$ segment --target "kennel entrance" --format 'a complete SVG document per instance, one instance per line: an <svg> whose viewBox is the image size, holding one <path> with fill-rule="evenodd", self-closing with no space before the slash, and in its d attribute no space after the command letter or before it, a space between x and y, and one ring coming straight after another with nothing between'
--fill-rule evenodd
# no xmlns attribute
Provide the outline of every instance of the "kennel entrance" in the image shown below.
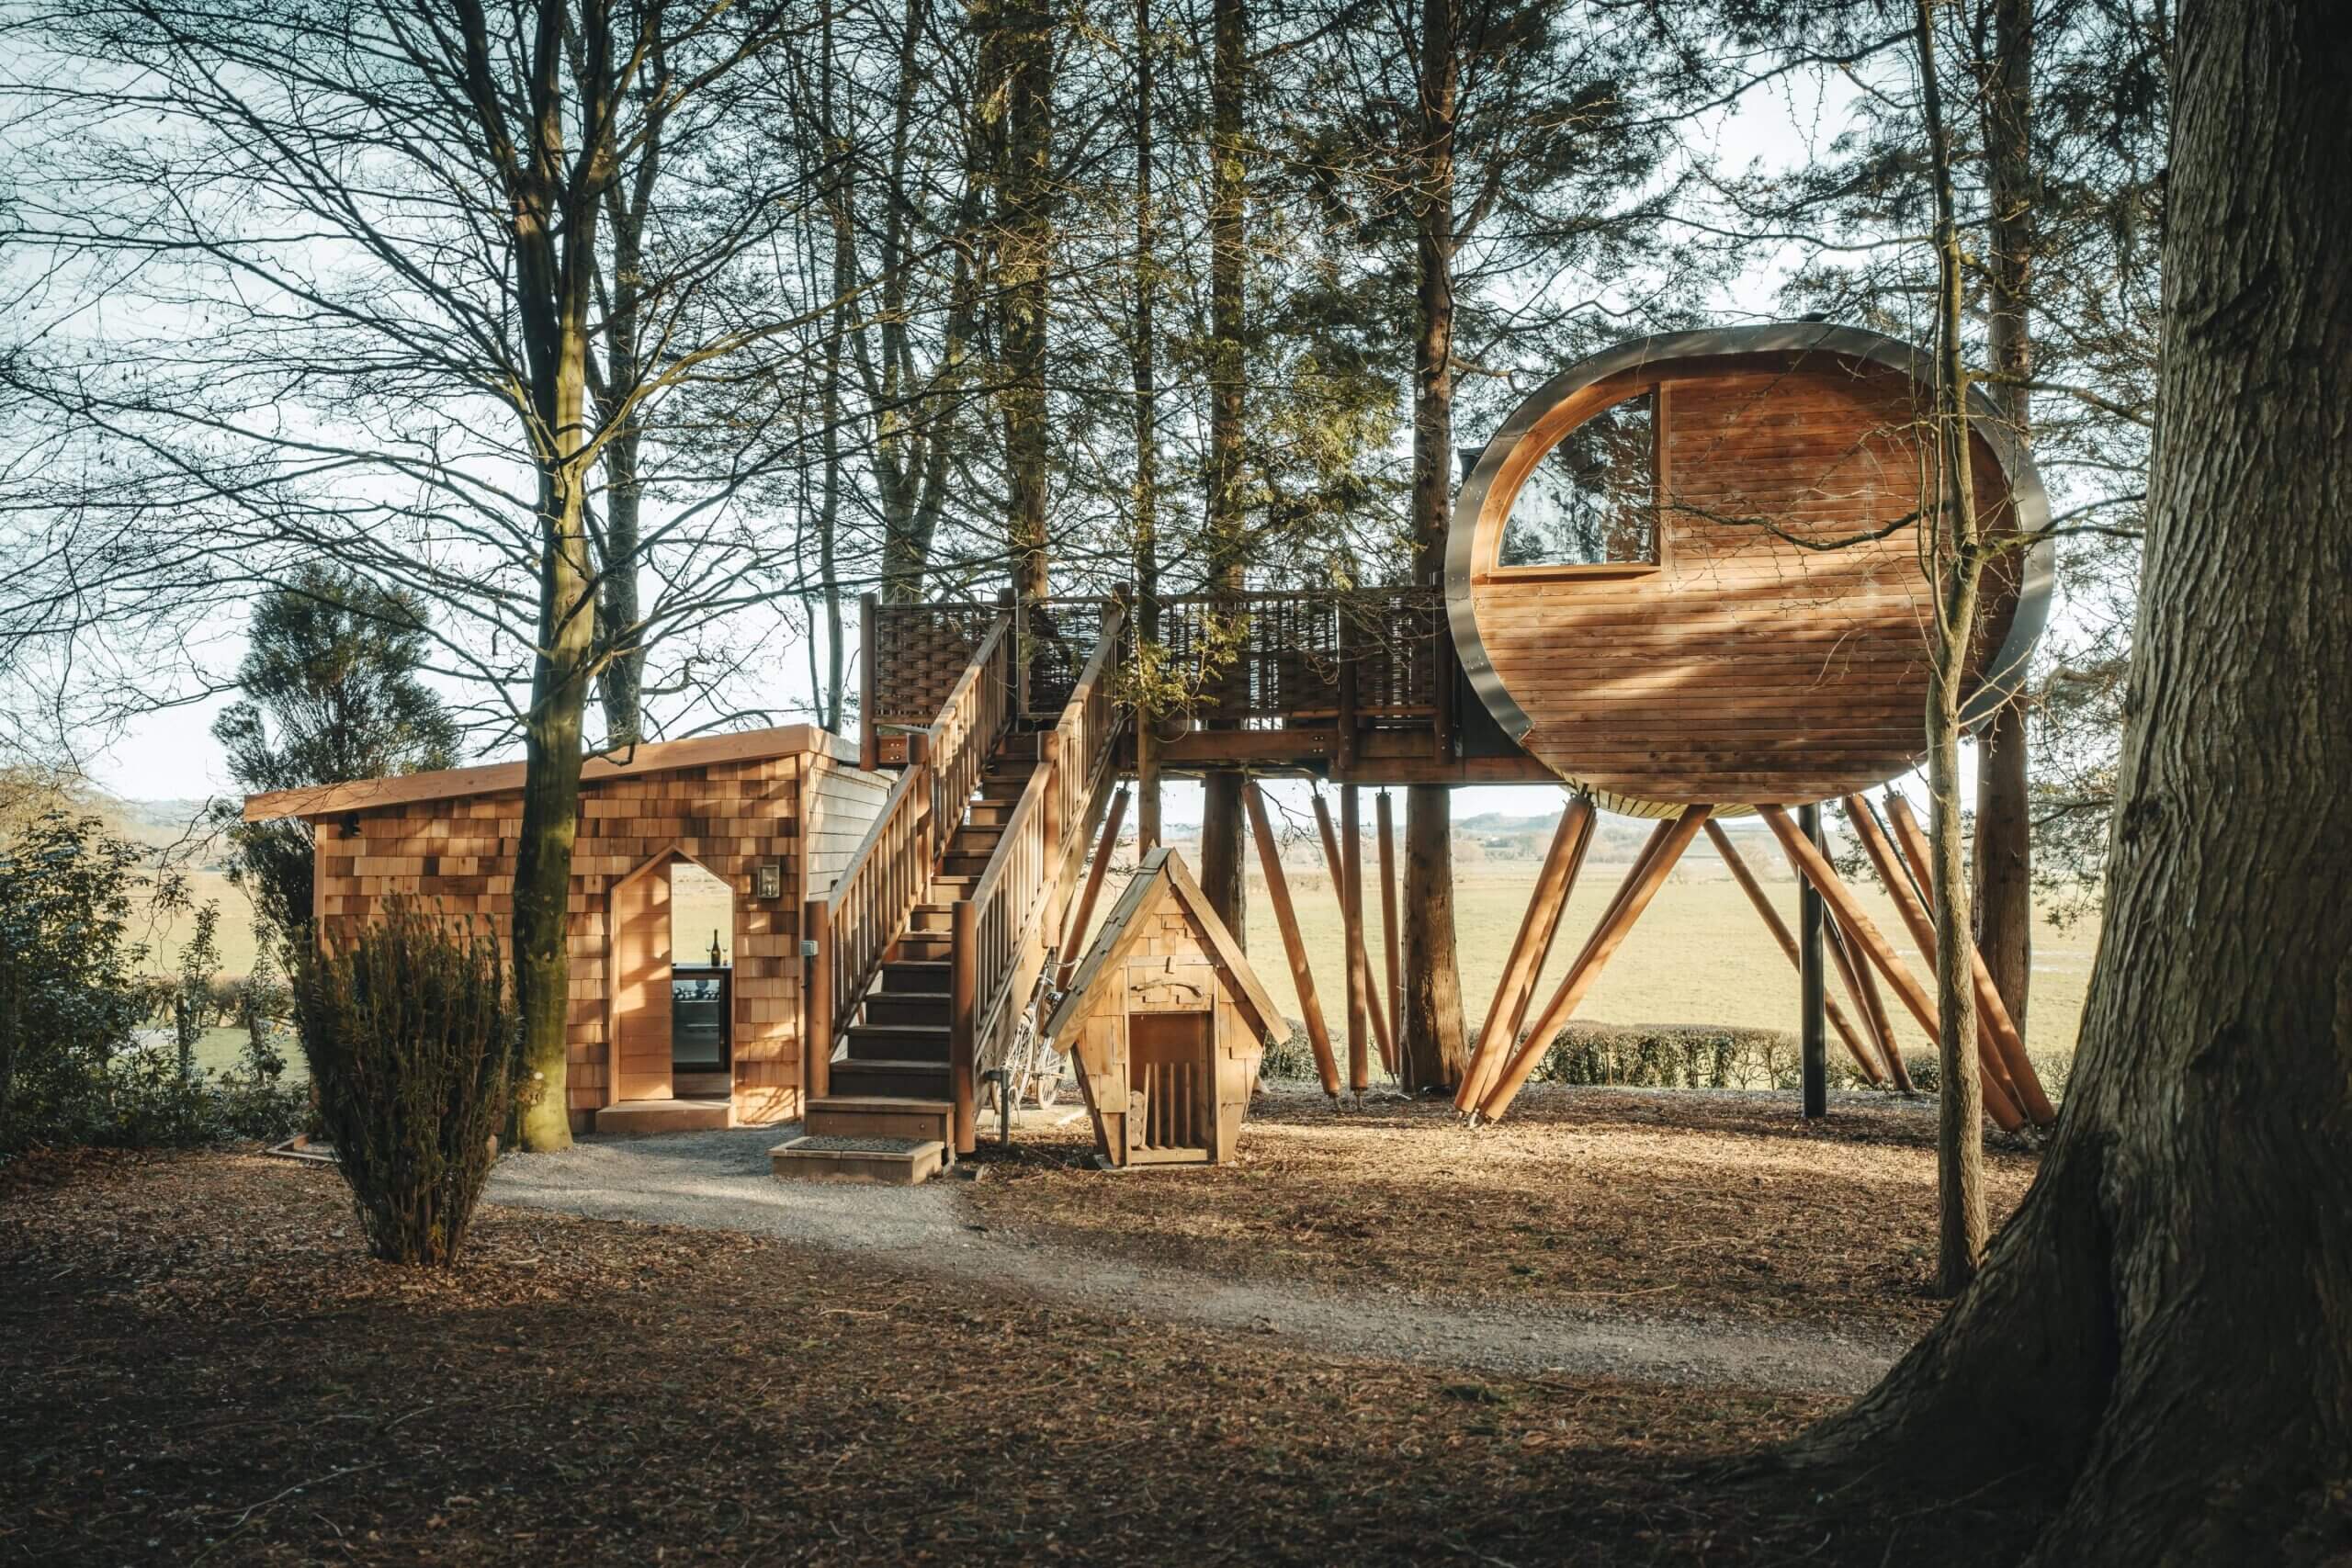
<svg viewBox="0 0 2352 1568"><path fill-rule="evenodd" d="M1216 1120L1212 1012L1134 1012L1128 1016L1130 1063L1129 1164L1204 1162L1211 1156Z"/></svg>

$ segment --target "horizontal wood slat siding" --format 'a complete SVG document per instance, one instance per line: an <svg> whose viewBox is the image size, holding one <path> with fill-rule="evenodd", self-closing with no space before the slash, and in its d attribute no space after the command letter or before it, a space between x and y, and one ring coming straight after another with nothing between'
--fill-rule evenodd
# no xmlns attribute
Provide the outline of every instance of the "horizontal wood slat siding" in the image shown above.
<svg viewBox="0 0 2352 1568"><path fill-rule="evenodd" d="M584 780L569 904L571 968L567 1106L576 1120L617 1097L610 1071L607 998L624 977L606 974L613 886L659 856L684 855L730 885L737 897L732 940L735 1100L740 1118L761 1121L799 1113L801 1087L799 913L807 880L839 865L870 822L888 783L838 761L824 750ZM318 824L316 866L323 934L330 942L345 941L395 895L414 895L456 920L477 919L507 941L522 806L519 790L396 804L356 812L356 833L346 837L341 818ZM781 864L781 896L772 900L753 898L755 868L771 860Z"/></svg>
<svg viewBox="0 0 2352 1568"><path fill-rule="evenodd" d="M1491 576L1510 498L1535 455L1490 494L1475 546L1472 610L1497 676L1532 724L1522 744L1563 776L1614 795L1676 805L1809 801L1859 791L1908 769L1921 751L1932 608L1915 526L1834 550L1809 549L1788 537L1820 543L1871 532L1921 510L1925 426L1909 378L1884 368L1814 362L1797 369L1730 359L1677 364L1667 382L1661 569L1611 577ZM1657 378L1654 369L1595 383L1537 426L1552 439ZM1980 436L1973 454L1980 513L1996 531L2015 527L1997 464ZM1990 581L1979 660L2005 636L2016 599L2007 579Z"/></svg>

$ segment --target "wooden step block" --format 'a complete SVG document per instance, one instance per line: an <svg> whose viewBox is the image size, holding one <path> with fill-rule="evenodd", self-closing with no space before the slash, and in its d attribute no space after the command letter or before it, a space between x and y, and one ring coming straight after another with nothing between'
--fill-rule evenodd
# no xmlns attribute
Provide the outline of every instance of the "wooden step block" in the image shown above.
<svg viewBox="0 0 2352 1568"><path fill-rule="evenodd" d="M732 1124L730 1099L622 1100L598 1109L594 1122L596 1133L636 1136L726 1128Z"/></svg>
<svg viewBox="0 0 2352 1568"><path fill-rule="evenodd" d="M909 1186L919 1184L938 1172L944 1160L945 1145L942 1140L878 1136L811 1135L797 1138L769 1150L773 1174L784 1179Z"/></svg>
<svg viewBox="0 0 2352 1568"><path fill-rule="evenodd" d="M829 1095L810 1101L804 1121L804 1131L810 1135L876 1136L946 1140L951 1136L952 1105L948 1100L866 1096Z"/></svg>

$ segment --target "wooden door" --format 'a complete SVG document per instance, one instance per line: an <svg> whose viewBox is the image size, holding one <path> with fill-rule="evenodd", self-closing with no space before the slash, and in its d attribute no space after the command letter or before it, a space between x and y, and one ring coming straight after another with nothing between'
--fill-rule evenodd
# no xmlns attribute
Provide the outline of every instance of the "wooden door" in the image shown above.
<svg viewBox="0 0 2352 1568"><path fill-rule="evenodd" d="M613 890L610 920L614 1077L616 1100L666 1099L673 1097L671 1021L671 884L666 864L626 881Z"/></svg>
<svg viewBox="0 0 2352 1568"><path fill-rule="evenodd" d="M1129 1013L1128 1017L1130 1111L1127 1126L1131 1163L1206 1161L1215 1145L1216 1095L1212 1064L1213 1014L1204 1011Z"/></svg>

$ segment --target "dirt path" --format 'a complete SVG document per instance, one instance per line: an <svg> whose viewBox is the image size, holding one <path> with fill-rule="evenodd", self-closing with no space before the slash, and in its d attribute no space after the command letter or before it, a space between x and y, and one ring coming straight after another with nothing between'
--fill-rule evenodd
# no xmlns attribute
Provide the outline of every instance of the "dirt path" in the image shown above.
<svg viewBox="0 0 2352 1568"><path fill-rule="evenodd" d="M1148 1313L1179 1322L1272 1335L1314 1349L1507 1373L1561 1372L1767 1390L1855 1392L1868 1386L1905 1348L1900 1339L1729 1324L1662 1323L1343 1294L1327 1290L1233 1281L1050 1247L978 1223L953 1181L910 1189L782 1183L769 1176L765 1156L783 1130L738 1129L658 1138L585 1142L558 1156L513 1156L500 1162L488 1190L491 1201L605 1218L740 1231L851 1252L919 1271L1001 1282L1098 1309Z"/></svg>

